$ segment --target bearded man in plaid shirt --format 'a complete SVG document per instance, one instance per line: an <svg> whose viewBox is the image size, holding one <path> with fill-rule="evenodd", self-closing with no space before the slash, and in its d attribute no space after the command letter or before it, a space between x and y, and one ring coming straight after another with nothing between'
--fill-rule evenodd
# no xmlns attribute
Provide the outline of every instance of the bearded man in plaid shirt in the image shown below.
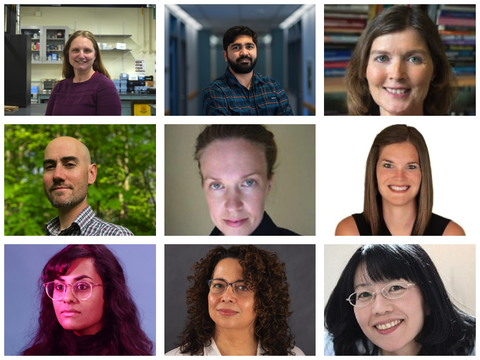
<svg viewBox="0 0 480 360"><path fill-rule="evenodd" d="M59 215L46 224L46 235L89 236L133 236L132 232L127 228L109 223L96 217L93 211L87 202L88 186L95 182L97 174L97 166L92 162L88 148L78 140L70 137L58 137L50 142L45 149L43 165L43 183L46 196L53 206L58 208Z"/></svg>
<svg viewBox="0 0 480 360"><path fill-rule="evenodd" d="M203 115L293 115L287 96L283 88L275 79L263 76L253 70L257 60L257 34L251 29L245 26L236 26L231 28L224 34L223 41L224 50L223 55L228 65L225 74L218 78L207 86L203 92Z"/></svg>

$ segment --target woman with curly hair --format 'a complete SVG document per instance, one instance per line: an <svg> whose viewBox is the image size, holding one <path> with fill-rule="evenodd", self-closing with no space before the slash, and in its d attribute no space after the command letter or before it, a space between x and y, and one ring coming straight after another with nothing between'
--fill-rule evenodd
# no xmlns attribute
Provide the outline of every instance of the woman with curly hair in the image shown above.
<svg viewBox="0 0 480 360"><path fill-rule="evenodd" d="M454 305L432 260L425 250L419 245L406 244L394 245L375 244L360 246L352 256L342 273L326 305L324 313L326 331L324 346L324 355L475 355L476 319Z"/></svg>
<svg viewBox="0 0 480 360"><path fill-rule="evenodd" d="M182 334L180 346L165 355L170 356L201 355L205 356L234 355L305 355L294 343L294 338L287 320L291 314L290 307L289 286L286 280L285 264L280 262L276 254L258 248L252 245L240 245L227 248L218 246L208 252L207 256L194 265L194 275L187 278L192 284L187 291L188 316L186 325Z"/></svg>
<svg viewBox="0 0 480 360"><path fill-rule="evenodd" d="M40 279L43 289L38 329L28 348L23 351L22 355L153 355L153 344L141 328L137 308L126 284L123 269L114 255L105 245L69 245L51 258L44 267Z"/></svg>

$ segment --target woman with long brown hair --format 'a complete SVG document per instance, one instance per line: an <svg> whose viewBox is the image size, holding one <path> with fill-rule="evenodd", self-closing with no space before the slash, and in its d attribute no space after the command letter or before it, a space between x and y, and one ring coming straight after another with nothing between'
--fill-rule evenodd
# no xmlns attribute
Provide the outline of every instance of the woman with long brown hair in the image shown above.
<svg viewBox="0 0 480 360"><path fill-rule="evenodd" d="M341 221L337 226L336 235L465 235L463 229L453 221L432 213L433 205L433 184L429 154L427 146L423 137L419 131L413 127L405 125L392 125L381 131L376 137L372 145L367 159L365 181L364 206L363 213L350 216Z"/></svg>
<svg viewBox="0 0 480 360"><path fill-rule="evenodd" d="M94 35L90 31L79 30L70 36L63 50L63 61L62 74L65 79L61 81L56 85L49 98L46 115L121 115L121 101L115 86L102 61L101 53Z"/></svg>

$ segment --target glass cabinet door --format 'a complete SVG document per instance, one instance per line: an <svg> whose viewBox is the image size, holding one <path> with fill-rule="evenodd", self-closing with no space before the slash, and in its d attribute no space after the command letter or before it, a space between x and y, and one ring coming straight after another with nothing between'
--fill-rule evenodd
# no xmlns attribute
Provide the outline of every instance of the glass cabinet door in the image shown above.
<svg viewBox="0 0 480 360"><path fill-rule="evenodd" d="M45 40L45 45L46 43L45 52L45 61L48 63L57 64L63 62L63 50L67 40L69 36L68 31L68 27L56 27L44 26Z"/></svg>
<svg viewBox="0 0 480 360"><path fill-rule="evenodd" d="M38 63L42 63L43 59L42 58L42 50L43 41L42 36L43 34L41 25L37 27L35 26L21 26L21 33L24 34L29 35L31 39L32 60L32 64Z"/></svg>

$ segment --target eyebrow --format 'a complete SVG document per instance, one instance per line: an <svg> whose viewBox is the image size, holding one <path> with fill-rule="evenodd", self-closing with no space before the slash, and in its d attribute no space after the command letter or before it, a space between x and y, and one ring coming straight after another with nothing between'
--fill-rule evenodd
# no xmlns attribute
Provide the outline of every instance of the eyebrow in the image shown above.
<svg viewBox="0 0 480 360"><path fill-rule="evenodd" d="M94 279L87 275L81 275L73 279L75 281L82 280L80 279L88 278L92 280ZM55 279L61 281L65 282L65 280L61 278L60 278Z"/></svg>
<svg viewBox="0 0 480 360"><path fill-rule="evenodd" d="M244 179L253 176L260 176L262 175L258 172L253 172L246 175L244 175L239 179ZM216 178L211 176L207 176L203 179L206 180L221 181L221 179L220 178Z"/></svg>
<svg viewBox="0 0 480 360"><path fill-rule="evenodd" d="M370 53L370 55L390 55L392 54L388 51L380 50L371 50ZM419 53L425 55L429 54L424 50L422 49L415 49L407 52L404 54L409 55Z"/></svg>
<svg viewBox="0 0 480 360"><path fill-rule="evenodd" d="M230 47L243 45L242 43L235 43L230 45L232 46ZM252 45L254 46L255 44L251 42L245 43L246 47L248 45Z"/></svg>
<svg viewBox="0 0 480 360"><path fill-rule="evenodd" d="M228 283L229 282L222 277L218 278L219 277L212 279L214 280L222 280ZM244 281L244 279L238 279L233 282L234 283L240 281Z"/></svg>
<svg viewBox="0 0 480 360"><path fill-rule="evenodd" d="M393 165L394 161L386 159L384 159L380 160L385 162L392 163ZM415 161L411 161L413 162L409 162L406 164L419 164L419 162Z"/></svg>
<svg viewBox="0 0 480 360"><path fill-rule="evenodd" d="M75 161L73 162L78 163L80 162L78 157L74 156L66 156L59 159L64 163L70 161ZM43 164L44 166L48 164L56 164L56 161L52 159L45 159L43 162Z"/></svg>

